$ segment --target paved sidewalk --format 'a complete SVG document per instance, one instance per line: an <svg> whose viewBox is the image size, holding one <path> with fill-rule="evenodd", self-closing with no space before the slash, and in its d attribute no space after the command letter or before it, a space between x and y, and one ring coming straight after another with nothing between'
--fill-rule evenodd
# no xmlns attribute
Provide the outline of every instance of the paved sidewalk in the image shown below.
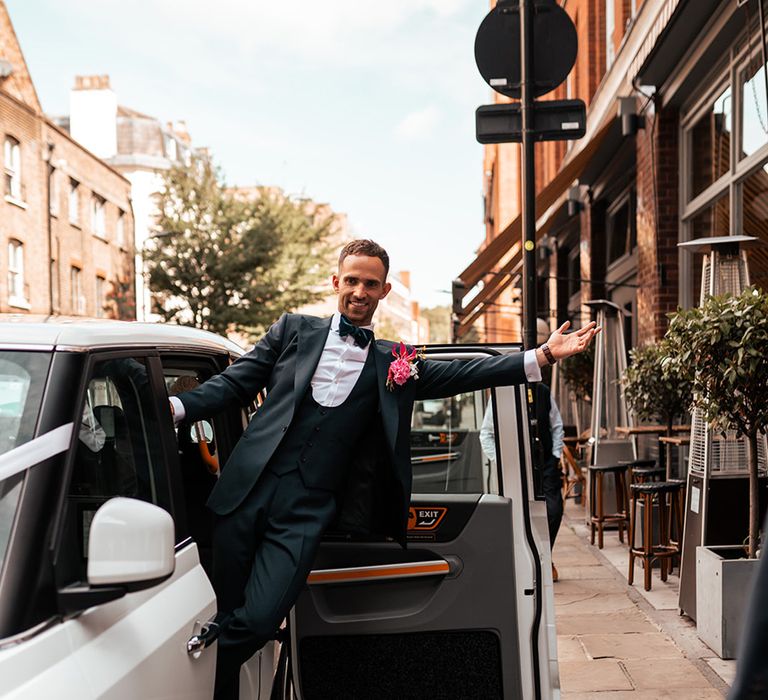
<svg viewBox="0 0 768 700"><path fill-rule="evenodd" d="M692 621L678 615L674 580L663 586L655 571L651 600L645 597L640 574L640 586L626 586L626 548L619 545L616 533L606 533L606 547L602 550L590 546L581 508L569 501L566 515L555 545L554 558L561 579L554 585L560 673L563 700L653 700L667 698L678 700L698 700L719 699L725 696L728 686L716 670L728 679L734 663L710 659L715 655L697 639Z"/></svg>

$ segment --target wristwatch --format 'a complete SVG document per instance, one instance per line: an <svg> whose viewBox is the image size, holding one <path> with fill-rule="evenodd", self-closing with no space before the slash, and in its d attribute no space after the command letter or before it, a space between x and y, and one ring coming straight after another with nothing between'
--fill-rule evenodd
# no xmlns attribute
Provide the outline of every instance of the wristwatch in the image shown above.
<svg viewBox="0 0 768 700"><path fill-rule="evenodd" d="M553 365L556 363L556 359L549 348L548 344L544 343L540 347L549 365Z"/></svg>

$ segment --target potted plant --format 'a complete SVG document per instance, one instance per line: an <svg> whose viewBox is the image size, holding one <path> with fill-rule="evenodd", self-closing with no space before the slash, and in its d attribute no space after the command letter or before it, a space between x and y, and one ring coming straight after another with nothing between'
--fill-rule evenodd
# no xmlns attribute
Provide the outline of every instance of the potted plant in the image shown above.
<svg viewBox="0 0 768 700"><path fill-rule="evenodd" d="M665 427L665 434L672 437L675 418L684 416L689 410L692 400L692 383L688 373L684 371L680 363L674 359L672 347L669 340L664 339L658 342L641 346L630 351L630 364L625 371L622 378L625 399L629 408L640 420L661 422ZM666 458L667 474L669 474L671 452L667 444Z"/></svg>
<svg viewBox="0 0 768 700"><path fill-rule="evenodd" d="M739 563L705 547L697 548L697 625L700 637L724 658L732 656L737 643L726 636L738 638L741 616L741 601L746 597L744 588L756 569L753 561L757 555L760 522L758 482L758 438L768 427L768 402L765 395L768 382L768 294L750 286L737 296L729 295L710 297L700 307L673 313L666 337L671 345L673 359L692 383L695 406L701 410L712 429L721 431L732 430L747 440L749 487L749 522L745 552L747 556L746 566L731 566ZM736 588L731 592L727 589L732 585Z"/></svg>

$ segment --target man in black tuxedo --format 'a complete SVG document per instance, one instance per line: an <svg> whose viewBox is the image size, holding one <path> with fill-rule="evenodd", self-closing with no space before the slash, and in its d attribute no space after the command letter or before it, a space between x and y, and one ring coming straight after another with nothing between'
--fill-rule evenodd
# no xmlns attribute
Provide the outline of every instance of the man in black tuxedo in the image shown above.
<svg viewBox="0 0 768 700"><path fill-rule="evenodd" d="M338 297L338 312L326 319L285 313L247 355L194 390L171 399L176 421L195 421L217 413L232 404L247 405L265 388L267 396L233 451L207 503L217 516L213 542L213 584L218 598L220 631L217 663L216 698L237 698L240 665L270 640L295 601L309 573L323 532L333 523L355 531L390 536L405 547L408 510L411 496L410 423L413 401L448 396L477 389L541 380L541 366L584 350L598 330L594 323L566 336L567 324L551 335L548 343L530 352L470 361L428 361L412 357L413 373L389 378L395 343L373 339L372 318L379 301L389 293L387 252L371 240L356 240L343 247L332 283Z"/></svg>

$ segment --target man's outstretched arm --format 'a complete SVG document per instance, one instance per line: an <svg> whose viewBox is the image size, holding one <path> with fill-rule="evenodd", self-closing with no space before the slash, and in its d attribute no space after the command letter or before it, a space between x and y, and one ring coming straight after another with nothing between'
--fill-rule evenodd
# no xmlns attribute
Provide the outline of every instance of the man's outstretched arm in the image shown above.
<svg viewBox="0 0 768 700"><path fill-rule="evenodd" d="M535 350L513 355L505 355L471 360L435 361L427 361L423 363L419 379L416 383L416 395L417 399L438 398L489 387L519 384L529 381L540 381L542 375L533 376L531 365L542 367L550 363L547 357L547 350L556 362L587 349L594 336L601 330L593 321L581 329L570 334L566 333L570 323L566 322L552 334L546 343Z"/></svg>
<svg viewBox="0 0 768 700"><path fill-rule="evenodd" d="M175 422L185 419L195 421L216 414L233 404L244 406L251 402L264 387L281 352L286 330L287 317L285 313L267 332L251 350L236 361L223 372L211 378L195 389L172 398L171 407Z"/></svg>

